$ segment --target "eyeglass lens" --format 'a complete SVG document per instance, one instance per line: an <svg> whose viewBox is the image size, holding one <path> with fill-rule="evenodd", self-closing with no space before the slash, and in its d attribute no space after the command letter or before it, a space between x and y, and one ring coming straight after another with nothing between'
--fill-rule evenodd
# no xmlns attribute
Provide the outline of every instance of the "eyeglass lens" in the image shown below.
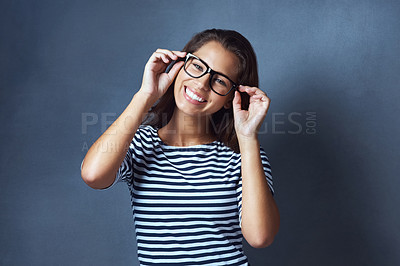
<svg viewBox="0 0 400 266"><path fill-rule="evenodd" d="M229 79L222 75L214 73L211 78L212 78L210 82L211 88L218 93L224 95L228 93L234 85ZM190 76L197 78L203 75L207 70L207 66L201 61L194 57L189 57L185 65L185 69Z"/></svg>

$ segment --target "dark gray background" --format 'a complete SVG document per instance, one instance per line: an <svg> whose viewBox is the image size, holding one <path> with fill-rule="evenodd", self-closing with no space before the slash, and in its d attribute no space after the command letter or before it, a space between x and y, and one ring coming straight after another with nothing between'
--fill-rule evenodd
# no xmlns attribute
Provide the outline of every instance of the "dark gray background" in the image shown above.
<svg viewBox="0 0 400 266"><path fill-rule="evenodd" d="M278 1L2 1L0 8L0 109L1 113L0 202L0 265L137 265L136 247L128 189L122 183L104 191L91 190L80 178L80 164L90 146L124 109L140 85L144 66L152 52L158 48L181 49L194 33L213 27L235 29L248 38L253 45L259 60L260 87L268 93L272 101L260 138L271 162L275 184L276 198L281 214L281 229L271 247L255 250L245 243L245 251L253 265L400 265L400 227L399 164L394 162L399 161L400 7L399 1ZM86 128L82 116L99 119Z"/></svg>

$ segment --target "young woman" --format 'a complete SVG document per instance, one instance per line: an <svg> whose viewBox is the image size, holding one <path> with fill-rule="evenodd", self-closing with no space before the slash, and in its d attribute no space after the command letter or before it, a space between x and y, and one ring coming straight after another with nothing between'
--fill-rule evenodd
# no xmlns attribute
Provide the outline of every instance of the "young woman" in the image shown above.
<svg viewBox="0 0 400 266"><path fill-rule="evenodd" d="M253 247L262 248L271 244L279 228L279 213L273 197L271 170L267 156L259 143L257 132L266 115L270 102L266 94L258 88L258 80L256 56L249 41L236 31L213 29L197 33L180 52L160 49L152 54L145 67L141 88L134 96L125 110L92 146L82 162L81 173L83 179L91 188L104 189L119 181L126 181L130 192L138 247L138 257L141 265L249 265L242 248L242 236Z"/></svg>

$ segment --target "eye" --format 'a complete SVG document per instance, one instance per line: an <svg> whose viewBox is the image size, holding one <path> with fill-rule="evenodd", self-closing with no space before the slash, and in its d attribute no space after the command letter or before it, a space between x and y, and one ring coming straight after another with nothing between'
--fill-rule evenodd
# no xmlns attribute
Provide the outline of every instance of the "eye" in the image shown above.
<svg viewBox="0 0 400 266"><path fill-rule="evenodd" d="M226 87L226 83L221 79L220 78L216 78L214 81L219 84Z"/></svg>
<svg viewBox="0 0 400 266"><path fill-rule="evenodd" d="M197 70L202 71L203 71L203 67L201 65L194 63L193 64L193 65Z"/></svg>

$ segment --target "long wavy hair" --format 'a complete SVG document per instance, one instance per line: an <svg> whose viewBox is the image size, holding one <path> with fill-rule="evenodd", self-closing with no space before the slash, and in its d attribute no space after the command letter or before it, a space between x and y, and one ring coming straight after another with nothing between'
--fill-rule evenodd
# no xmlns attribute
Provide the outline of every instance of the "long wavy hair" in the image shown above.
<svg viewBox="0 0 400 266"><path fill-rule="evenodd" d="M239 33L233 30L215 29L209 29L195 34L182 50L189 53L194 53L207 43L211 41L215 41L221 44L226 50L231 52L237 56L239 60L238 73L238 78L237 83L242 84L247 86L258 87L259 83L257 61L255 53L249 41ZM229 109L223 107L211 116L211 129L218 140L236 152L239 152L239 147L234 125L232 103ZM173 114L176 105L174 97L174 93L175 79L163 96L158 100L145 117L143 124L152 126L156 128L161 128L169 122ZM242 101L242 109L248 109L249 101L249 94L240 92ZM230 97L229 95L224 97Z"/></svg>

